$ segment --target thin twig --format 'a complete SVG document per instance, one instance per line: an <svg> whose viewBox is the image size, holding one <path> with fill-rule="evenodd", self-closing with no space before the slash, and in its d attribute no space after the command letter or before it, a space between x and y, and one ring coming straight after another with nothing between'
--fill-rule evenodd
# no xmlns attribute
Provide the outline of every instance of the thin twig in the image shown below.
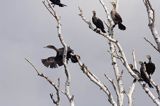
<svg viewBox="0 0 160 106"><path fill-rule="evenodd" d="M147 11L148 17L148 25L149 27L153 37L157 45L156 49L157 48L156 50L158 50L160 54L160 36L155 26L155 13L154 9L153 9L151 4L150 1L151 0L143 0L145 6ZM155 48L153 45L152 46Z"/></svg>
<svg viewBox="0 0 160 106"><path fill-rule="evenodd" d="M59 106L60 100L60 93L59 95L60 90L59 86L55 86L57 85L46 76L42 73L40 73L36 67L27 59L25 57L25 59L34 69L38 75L38 76L44 78L48 83L49 81L49 84L53 86L56 91L57 97L56 95L57 99L56 101L53 97L53 94L50 94L50 96L54 104L57 104L55 105ZM58 85L59 85L59 84L58 83Z"/></svg>
<svg viewBox="0 0 160 106"><path fill-rule="evenodd" d="M112 85L115 91L117 96L118 96L118 92L119 92L115 82L114 80L110 78L105 74L104 75Z"/></svg>
<svg viewBox="0 0 160 106"><path fill-rule="evenodd" d="M78 59L78 62L81 69L86 76L95 84L99 87L100 87L101 90L106 94L107 94L108 98L108 100L112 105L113 106L117 106L117 104L114 99L111 93L107 87L107 86L104 85L93 73L89 70L85 64L80 61L80 59Z"/></svg>
<svg viewBox="0 0 160 106"><path fill-rule="evenodd" d="M128 100L128 104L129 106L133 106L133 95L135 88L137 80L135 81L133 81L131 87L130 86L129 90L127 94ZM135 50L134 49L132 53L133 59L133 61L135 69L137 69L137 66L135 54Z"/></svg>
<svg viewBox="0 0 160 106"><path fill-rule="evenodd" d="M160 52L154 44L145 37L144 36L145 41L147 41L153 48L159 52Z"/></svg>
<svg viewBox="0 0 160 106"><path fill-rule="evenodd" d="M71 106L74 106L74 97L70 92L70 85L71 79L69 71L67 67L66 56L67 58L67 45L64 40L62 34L61 29L61 25L60 18L57 14L56 12L51 5L48 0L47 1L49 8L47 6L44 1L43 3L46 8L55 19L57 23L57 29L58 37L60 41L64 48L63 57L63 61L66 78L65 87L65 93L64 93L68 99L70 103Z"/></svg>

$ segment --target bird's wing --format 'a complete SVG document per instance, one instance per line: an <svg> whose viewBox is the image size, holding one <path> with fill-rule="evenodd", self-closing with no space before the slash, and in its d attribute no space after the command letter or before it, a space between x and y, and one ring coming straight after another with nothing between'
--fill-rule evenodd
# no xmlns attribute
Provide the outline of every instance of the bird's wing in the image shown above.
<svg viewBox="0 0 160 106"><path fill-rule="evenodd" d="M116 19L120 22L122 22L122 19L120 15L118 15L120 14L116 12L115 15L115 19Z"/></svg>
<svg viewBox="0 0 160 106"><path fill-rule="evenodd" d="M52 68L56 68L57 66L57 64L54 57L48 57L47 59L43 59L41 60L44 66Z"/></svg>
<svg viewBox="0 0 160 106"><path fill-rule="evenodd" d="M60 0L56 0L58 4L59 2L60 4Z"/></svg>
<svg viewBox="0 0 160 106"><path fill-rule="evenodd" d="M97 21L97 25L104 29L104 26L102 21L98 18Z"/></svg>

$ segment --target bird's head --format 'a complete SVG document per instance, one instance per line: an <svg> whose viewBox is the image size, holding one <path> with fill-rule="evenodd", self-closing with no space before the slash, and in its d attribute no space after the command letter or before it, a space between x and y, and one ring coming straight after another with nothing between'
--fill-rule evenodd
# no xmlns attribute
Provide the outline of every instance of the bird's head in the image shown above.
<svg viewBox="0 0 160 106"><path fill-rule="evenodd" d="M133 65L131 64L129 64L130 68L133 69Z"/></svg>
<svg viewBox="0 0 160 106"><path fill-rule="evenodd" d="M141 65L145 64L141 61L139 61L139 64Z"/></svg>
<svg viewBox="0 0 160 106"><path fill-rule="evenodd" d="M115 9L116 7L116 2L111 2L112 5Z"/></svg>
<svg viewBox="0 0 160 106"><path fill-rule="evenodd" d="M146 56L150 61L151 57L150 55L149 55Z"/></svg>
<svg viewBox="0 0 160 106"><path fill-rule="evenodd" d="M43 48L50 48L51 49L55 47L52 45L48 45Z"/></svg>
<svg viewBox="0 0 160 106"><path fill-rule="evenodd" d="M94 10L92 11L93 15L96 15L96 11Z"/></svg>
<svg viewBox="0 0 160 106"><path fill-rule="evenodd" d="M55 46L51 45L48 45L43 48L47 48L55 50L57 53L58 51L58 50Z"/></svg>

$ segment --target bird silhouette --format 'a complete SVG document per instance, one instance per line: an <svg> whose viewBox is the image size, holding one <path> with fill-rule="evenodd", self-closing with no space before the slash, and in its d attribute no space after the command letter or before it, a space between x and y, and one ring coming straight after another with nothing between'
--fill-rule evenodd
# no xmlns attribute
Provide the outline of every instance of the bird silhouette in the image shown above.
<svg viewBox="0 0 160 106"><path fill-rule="evenodd" d="M96 11L92 11L93 12L92 21L95 26L96 26L96 30L95 28L96 31L98 27L103 33L106 33L105 29L104 31L104 26L102 21L100 21L102 20L97 17L96 16Z"/></svg>
<svg viewBox="0 0 160 106"><path fill-rule="evenodd" d="M62 4L60 0L50 0L51 2L51 4L58 5L59 7L63 7L68 5Z"/></svg>
<svg viewBox="0 0 160 106"><path fill-rule="evenodd" d="M44 48L54 49L52 50L56 51L56 56L49 57L45 59L41 59L41 63L42 62L44 66L52 68L58 68L56 67L64 65L63 60L64 51L64 47L62 48L57 49L55 46L51 45L48 45ZM67 47L67 53L66 60L68 64L68 61L70 58L72 63L77 63L78 62L78 58L81 58L79 57L78 56L74 54L73 50L69 47Z"/></svg>
<svg viewBox="0 0 160 106"><path fill-rule="evenodd" d="M122 19L120 15L116 10L116 6L115 2L111 2L111 3L113 7L113 8L110 13L111 15L111 17L114 22L113 28L114 27L116 27L114 26L118 24L118 28L121 30L125 30L126 28L127 27L122 24Z"/></svg>
<svg viewBox="0 0 160 106"><path fill-rule="evenodd" d="M146 66L146 70L149 76L150 79L151 77L151 75L155 72L155 68L156 68L154 63L152 62L151 57L152 56L148 55L146 56L149 61L147 62L149 63L144 62L145 66Z"/></svg>
<svg viewBox="0 0 160 106"><path fill-rule="evenodd" d="M151 83L148 75L146 71L146 68L144 63L140 61L139 64L141 65L140 70L141 76L144 81L148 84L150 88L154 88L153 87Z"/></svg>

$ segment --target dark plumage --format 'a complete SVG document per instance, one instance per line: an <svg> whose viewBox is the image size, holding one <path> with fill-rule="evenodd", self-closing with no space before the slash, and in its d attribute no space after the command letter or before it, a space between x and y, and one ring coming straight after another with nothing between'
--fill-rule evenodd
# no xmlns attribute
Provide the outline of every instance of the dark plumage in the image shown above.
<svg viewBox="0 0 160 106"><path fill-rule="evenodd" d="M59 7L63 7L67 5L61 3L60 0L50 0L51 2L51 4L58 5Z"/></svg>
<svg viewBox="0 0 160 106"><path fill-rule="evenodd" d="M121 30L125 30L126 28L122 23L122 19L120 15L119 14L118 12L117 14L116 8L116 4L113 2L112 1L113 9L111 10L111 14L110 12L113 22L114 20L115 25L113 27L118 24L118 28Z"/></svg>
<svg viewBox="0 0 160 106"><path fill-rule="evenodd" d="M44 66L52 68L57 68L57 60L56 62L55 57L48 57L47 59L43 59L41 60L44 65Z"/></svg>
<svg viewBox="0 0 160 106"><path fill-rule="evenodd" d="M44 48L49 48L55 50L56 52L56 56L45 58L47 59L43 59L41 60L44 66L52 68L57 68L57 66L62 66L63 64L63 58L64 48L59 48L58 50L55 46L51 45L49 45ZM67 63L70 58L73 63L79 62L78 61L78 60L72 49L69 47L67 49L67 57L66 55Z"/></svg>
<svg viewBox="0 0 160 106"><path fill-rule="evenodd" d="M54 49L55 50L57 54L56 55L56 59L63 59L63 56L64 48L60 48L58 49L54 46L53 45L49 45L44 48L47 48ZM67 49L67 62L71 56L71 54L73 54L74 53L72 49L69 47Z"/></svg>
<svg viewBox="0 0 160 106"><path fill-rule="evenodd" d="M73 63L77 63L78 61L79 58L80 60L80 56L78 55L71 55L71 60Z"/></svg>
<svg viewBox="0 0 160 106"><path fill-rule="evenodd" d="M148 75L146 71L146 68L144 63L140 61L139 64L141 65L140 70L141 76L144 81L148 84L150 88L153 88L153 86L152 86Z"/></svg>
<svg viewBox="0 0 160 106"><path fill-rule="evenodd" d="M151 56L149 55L145 56L147 57L149 61L147 62L149 63L144 62L145 66L146 66L146 70L149 76L150 79L151 75L155 72L155 65L156 64L152 63Z"/></svg>
<svg viewBox="0 0 160 106"><path fill-rule="evenodd" d="M102 21L97 17L96 16L96 11L93 11L92 21L93 23L96 27L95 31L96 30L97 30L98 27L103 33L105 33L107 32L103 29L105 29Z"/></svg>

